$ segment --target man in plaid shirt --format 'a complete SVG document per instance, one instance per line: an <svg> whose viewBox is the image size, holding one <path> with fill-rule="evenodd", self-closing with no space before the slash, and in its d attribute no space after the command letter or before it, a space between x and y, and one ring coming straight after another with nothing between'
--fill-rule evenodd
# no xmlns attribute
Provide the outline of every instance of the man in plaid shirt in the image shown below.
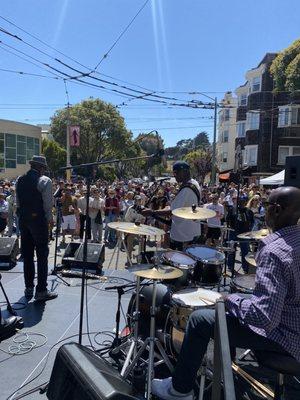
<svg viewBox="0 0 300 400"><path fill-rule="evenodd" d="M300 190L293 187L281 187L272 191L266 204L266 223L273 233L261 241L257 255L257 267L255 288L252 296L246 298L239 294L225 295L225 301L229 341L231 347L248 348L255 350L262 350L288 354L300 362L300 225L297 225L300 215ZM210 309L201 309L192 313L189 319L186 333L173 377L161 380L155 379L152 383L152 393L165 400L192 400L193 396L192 391L197 373L207 349L207 345L214 334L215 312Z"/></svg>

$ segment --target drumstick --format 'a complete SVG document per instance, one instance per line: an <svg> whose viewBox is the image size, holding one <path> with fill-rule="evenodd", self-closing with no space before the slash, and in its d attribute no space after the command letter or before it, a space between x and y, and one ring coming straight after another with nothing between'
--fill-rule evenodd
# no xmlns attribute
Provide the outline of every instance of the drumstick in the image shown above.
<svg viewBox="0 0 300 400"><path fill-rule="evenodd" d="M237 365L234 363L232 363L232 369L238 374L251 384L257 392L261 394L264 398L268 398L268 396L272 398L274 398L274 393L269 389L251 376L251 375L246 372Z"/></svg>

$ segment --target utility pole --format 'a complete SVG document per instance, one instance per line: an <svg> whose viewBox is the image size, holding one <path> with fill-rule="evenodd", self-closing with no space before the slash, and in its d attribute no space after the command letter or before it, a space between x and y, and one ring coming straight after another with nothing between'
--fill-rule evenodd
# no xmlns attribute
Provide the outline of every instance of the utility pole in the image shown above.
<svg viewBox="0 0 300 400"><path fill-rule="evenodd" d="M69 134L70 126L70 109L69 96L66 83L66 80L64 80L66 96L67 98L67 113L66 140L66 150L67 154L66 165L68 168L71 164L70 163L70 132ZM71 178L71 171L72 170L68 169L66 171L66 179L69 181Z"/></svg>
<svg viewBox="0 0 300 400"><path fill-rule="evenodd" d="M217 108L218 106L217 101L217 97L215 97L214 102L214 125L213 138L212 157L212 166L211 179L211 183L214 185L216 182L216 147L217 127Z"/></svg>

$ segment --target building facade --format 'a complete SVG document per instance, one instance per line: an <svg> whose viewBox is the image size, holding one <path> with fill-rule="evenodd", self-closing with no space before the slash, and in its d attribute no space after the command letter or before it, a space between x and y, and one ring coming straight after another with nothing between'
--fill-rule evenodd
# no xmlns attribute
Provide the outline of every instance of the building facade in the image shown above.
<svg viewBox="0 0 300 400"><path fill-rule="evenodd" d="M286 156L300 154L300 93L274 92L274 86L272 77L269 70L271 63L277 55L276 53L267 53L257 67L250 70L246 74L246 83L236 89L237 101L236 124L236 132L235 147L241 148L243 175L246 177L257 177L270 175L280 171L284 168Z"/></svg>
<svg viewBox="0 0 300 400"><path fill-rule="evenodd" d="M41 150L41 128L36 126L23 123L0 119L0 179L14 179L18 176L25 173L29 167L28 161L32 158L33 155L39 155Z"/></svg>
<svg viewBox="0 0 300 400"><path fill-rule="evenodd" d="M219 173L225 172L233 169L235 161L235 150L236 128L236 123L237 99L233 96L231 92L226 92L224 98L222 101L224 108L221 108L218 113L218 127L217 150L217 162Z"/></svg>

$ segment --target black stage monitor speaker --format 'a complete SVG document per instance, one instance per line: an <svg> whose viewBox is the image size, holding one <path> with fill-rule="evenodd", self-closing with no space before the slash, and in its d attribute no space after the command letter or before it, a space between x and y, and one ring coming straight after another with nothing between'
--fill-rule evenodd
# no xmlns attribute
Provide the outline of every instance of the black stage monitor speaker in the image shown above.
<svg viewBox="0 0 300 400"><path fill-rule="evenodd" d="M116 370L89 349L76 343L71 343L61 346L57 353L50 379L49 385L47 391L47 397L51 400L138 400L138 398L133 396L131 386L126 382L123 379Z"/></svg>
<svg viewBox="0 0 300 400"><path fill-rule="evenodd" d="M289 156L287 157L286 158L285 173L285 177L284 184L286 186L293 186L299 188L300 188L300 156Z"/></svg>
<svg viewBox="0 0 300 400"><path fill-rule="evenodd" d="M64 255L62 259L62 263L64 267L71 268L82 268L83 254L83 243L74 242L70 242L67 246ZM87 262L86 269L92 269L98 272L102 270L102 266L105 259L105 246L102 244L88 243L87 248Z"/></svg>
<svg viewBox="0 0 300 400"><path fill-rule="evenodd" d="M12 268L16 265L17 261L17 257L19 253L19 248L18 239L15 237L1 237L0 240L0 268L2 268L7 269Z"/></svg>

